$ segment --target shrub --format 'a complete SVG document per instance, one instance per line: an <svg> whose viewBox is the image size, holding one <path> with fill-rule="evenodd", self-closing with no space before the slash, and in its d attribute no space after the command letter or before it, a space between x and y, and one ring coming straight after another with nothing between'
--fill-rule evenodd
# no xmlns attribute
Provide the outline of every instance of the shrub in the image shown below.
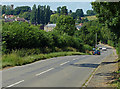
<svg viewBox="0 0 120 89"><path fill-rule="evenodd" d="M63 50L61 48L55 47L55 52L62 52Z"/></svg>
<svg viewBox="0 0 120 89"><path fill-rule="evenodd" d="M92 49L93 48L89 45L85 44L83 47L83 49L86 53L86 51L91 51Z"/></svg>
<svg viewBox="0 0 120 89"><path fill-rule="evenodd" d="M68 51L77 52L77 49L70 47L66 47L62 49L64 50L62 51Z"/></svg>

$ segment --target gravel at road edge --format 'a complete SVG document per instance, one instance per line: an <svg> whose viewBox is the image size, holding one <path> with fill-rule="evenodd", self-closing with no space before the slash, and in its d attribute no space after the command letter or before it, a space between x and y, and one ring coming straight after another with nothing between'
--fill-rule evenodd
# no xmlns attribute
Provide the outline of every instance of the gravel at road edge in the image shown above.
<svg viewBox="0 0 120 89"><path fill-rule="evenodd" d="M112 78L113 72L114 72L118 70L118 66L116 62L115 63L115 59L117 59L117 56L116 51L114 48L113 51L114 53L111 55L105 58L97 70L88 84L87 87L111 87L111 85L109 83L114 80Z"/></svg>

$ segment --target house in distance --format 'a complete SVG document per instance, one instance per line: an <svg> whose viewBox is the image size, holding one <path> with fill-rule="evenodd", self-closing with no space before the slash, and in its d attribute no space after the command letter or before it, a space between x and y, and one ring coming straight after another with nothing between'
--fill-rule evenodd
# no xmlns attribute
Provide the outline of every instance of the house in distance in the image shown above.
<svg viewBox="0 0 120 89"><path fill-rule="evenodd" d="M52 31L56 26L56 24L49 24L49 23L44 27L44 31L49 32L47 31Z"/></svg>

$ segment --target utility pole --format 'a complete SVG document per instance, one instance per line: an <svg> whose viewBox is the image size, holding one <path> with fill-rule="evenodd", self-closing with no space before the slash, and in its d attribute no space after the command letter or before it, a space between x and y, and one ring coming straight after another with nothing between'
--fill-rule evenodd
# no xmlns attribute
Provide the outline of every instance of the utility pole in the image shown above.
<svg viewBox="0 0 120 89"><path fill-rule="evenodd" d="M95 47L97 48L97 32L96 35L96 43Z"/></svg>

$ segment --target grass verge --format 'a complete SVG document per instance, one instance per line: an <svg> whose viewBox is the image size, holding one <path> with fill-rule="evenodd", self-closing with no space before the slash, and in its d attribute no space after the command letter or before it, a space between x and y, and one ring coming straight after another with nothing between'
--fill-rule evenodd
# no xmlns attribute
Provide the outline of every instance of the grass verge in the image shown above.
<svg viewBox="0 0 120 89"><path fill-rule="evenodd" d="M31 55L22 57L18 56L17 53L13 52L13 53L5 55L3 55L1 61L2 59L2 68L9 67L19 66L27 64L32 63L36 61L42 60L55 57L63 56L78 55L84 55L87 53L75 52L57 52L53 53L45 54Z"/></svg>

